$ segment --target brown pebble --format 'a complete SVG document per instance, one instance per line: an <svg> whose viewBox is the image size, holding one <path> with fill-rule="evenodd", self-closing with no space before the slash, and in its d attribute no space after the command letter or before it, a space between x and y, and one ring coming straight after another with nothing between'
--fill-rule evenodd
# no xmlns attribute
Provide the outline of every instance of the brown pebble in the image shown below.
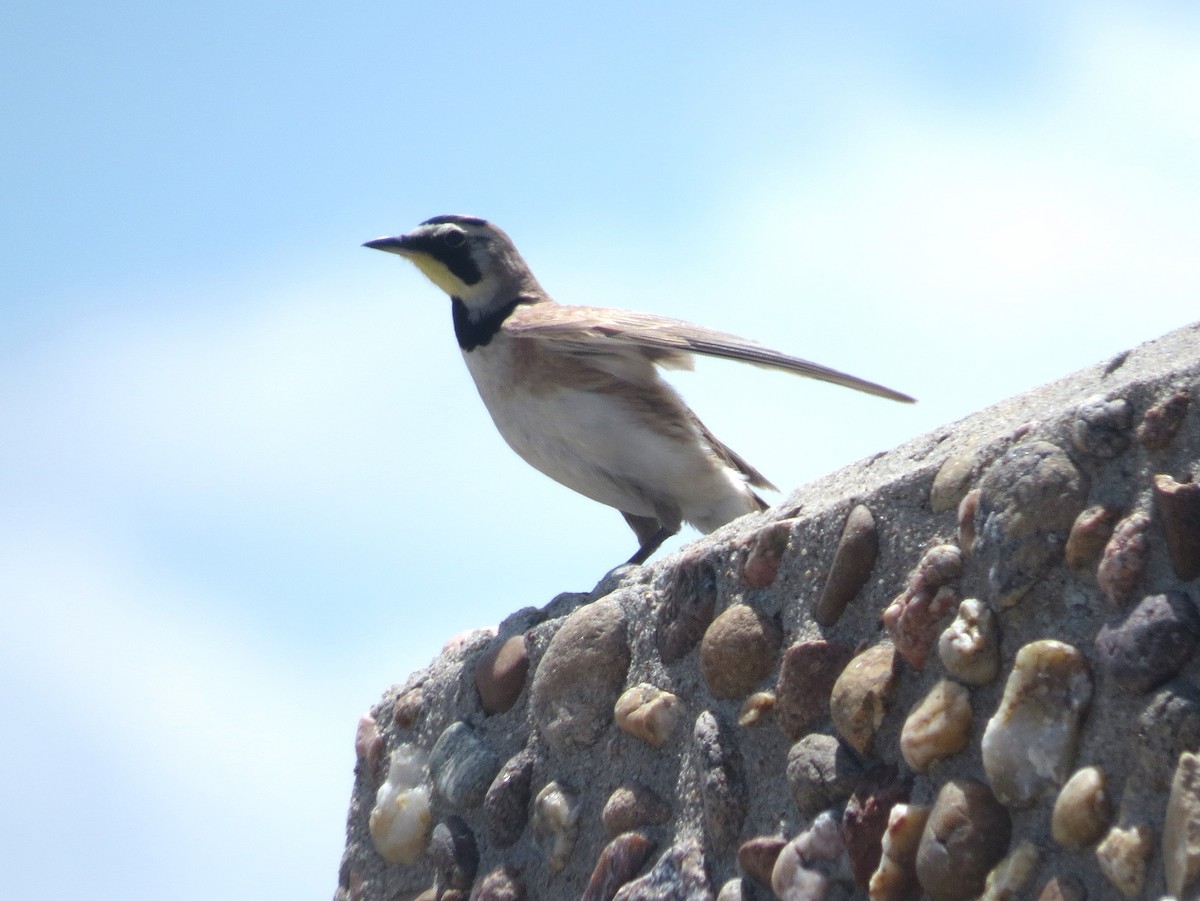
<svg viewBox="0 0 1200 901"><path fill-rule="evenodd" d="M1096 573L1097 584L1114 603L1123 606L1133 595L1134 591L1144 572L1148 550L1148 529L1151 521L1146 514L1135 511L1118 522L1109 541L1106 545Z"/></svg>
<svg viewBox="0 0 1200 901"><path fill-rule="evenodd" d="M796 805L805 814L812 815L826 808L842 803L849 797L862 774L862 767L855 755L833 736L814 732L805 736L789 750L785 773Z"/></svg>
<svg viewBox="0 0 1200 901"><path fill-rule="evenodd" d="M890 706L896 683L896 655L894 647L889 643L880 643L862 652L847 665L834 684L830 699L831 716L836 729L853 748L861 753L866 753L870 750L874 737Z"/></svg>
<svg viewBox="0 0 1200 901"><path fill-rule="evenodd" d="M605 846L600 855L588 884L579 901L611 901L618 891L637 874L656 846L652 840L637 832L627 832L616 837Z"/></svg>
<svg viewBox="0 0 1200 901"><path fill-rule="evenodd" d="M975 779L951 779L942 786L924 829L917 853L916 871L921 885L933 901L963 901L976 897L983 890L988 872L1006 854L1011 834L1011 821L1008 813L985 784Z"/></svg>
<svg viewBox="0 0 1200 901"><path fill-rule="evenodd" d="M1154 477L1154 492L1156 508L1166 534L1167 546L1176 576L1183 581L1189 581L1200 576L1200 482L1178 482L1168 475L1161 474Z"/></svg>
<svg viewBox="0 0 1200 901"><path fill-rule="evenodd" d="M601 819L606 833L611 839L622 833L638 830L646 826L657 825L667 822L671 818L672 810L670 804L649 788L639 783L631 783L615 790L608 799L601 813Z"/></svg>
<svg viewBox="0 0 1200 901"><path fill-rule="evenodd" d="M821 595L813 609L813 617L819 625L830 626L836 623L849 603L856 597L869 578L878 554L878 537L873 516L867 507L861 504L854 507L847 518Z"/></svg>
<svg viewBox="0 0 1200 901"><path fill-rule="evenodd" d="M764 887L770 887L772 872L780 853L787 843L784 839L771 836L760 836L744 842L739 848L737 854L738 864L742 871Z"/></svg>
<svg viewBox="0 0 1200 901"><path fill-rule="evenodd" d="M745 555L741 567L741 579L749 588L766 588L774 582L789 541L795 520L782 520L770 523L759 530L749 538L745 546Z"/></svg>
<svg viewBox="0 0 1200 901"><path fill-rule="evenodd" d="M978 476L986 461L986 448L976 447L947 459L940 467L933 481L930 491L930 508L936 513L955 509L970 489L971 482Z"/></svg>
<svg viewBox="0 0 1200 901"><path fill-rule="evenodd" d="M699 659L700 671L711 694L717 698L731 698L744 697L753 691L774 669L782 640L782 632L777 624L746 604L733 604L714 620L707 630L701 642Z"/></svg>
<svg viewBox="0 0 1200 901"><path fill-rule="evenodd" d="M533 752L526 749L509 759L502 767L487 790L482 807L485 822L491 842L496 848L505 849L514 845L524 830L528 820L532 778L535 761Z"/></svg>
<svg viewBox="0 0 1200 901"><path fill-rule="evenodd" d="M525 635L515 635L502 642L497 641L480 655L474 667L475 682L484 711L489 714L499 714L511 709L524 686L529 666L529 658Z"/></svg>
<svg viewBox="0 0 1200 901"><path fill-rule="evenodd" d="M838 677L853 656L853 650L850 646L820 639L794 643L784 654L776 687L775 716L779 727L788 738L795 741L810 731L814 724L828 717L830 693Z"/></svg>
<svg viewBox="0 0 1200 901"><path fill-rule="evenodd" d="M1098 841L1110 824L1113 813L1112 803L1108 793L1103 772L1099 767L1090 766L1078 770L1065 784L1057 797L1051 818L1052 834L1055 841L1069 848L1080 849Z"/></svg>
<svg viewBox="0 0 1200 901"><path fill-rule="evenodd" d="M617 593L577 609L568 616L550 641L532 679L529 705L533 720L552 748L561 753L575 753L595 743L611 727L613 706L624 686L630 662L630 653L627 620Z"/></svg>
<svg viewBox="0 0 1200 901"><path fill-rule="evenodd" d="M927 695L915 706L902 727L900 747L904 761L916 772L924 774L936 761L963 751L969 741L972 722L972 711L968 690L956 682L943 678L931 688Z"/></svg>
<svg viewBox="0 0 1200 901"><path fill-rule="evenodd" d="M1094 505L1081 512L1072 525L1064 551L1065 563L1074 570L1094 572L1112 535L1119 514L1116 509L1102 505Z"/></svg>
<svg viewBox="0 0 1200 901"><path fill-rule="evenodd" d="M1189 403L1189 393L1186 388L1175 392L1169 397L1148 409L1136 430L1137 438L1148 451L1155 452L1164 450L1170 445L1187 414Z"/></svg>

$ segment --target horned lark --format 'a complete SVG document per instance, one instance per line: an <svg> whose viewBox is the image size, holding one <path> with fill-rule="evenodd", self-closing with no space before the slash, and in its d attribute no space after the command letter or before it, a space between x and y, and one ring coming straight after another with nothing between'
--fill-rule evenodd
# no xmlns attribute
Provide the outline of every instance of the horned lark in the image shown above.
<svg viewBox="0 0 1200 901"><path fill-rule="evenodd" d="M636 535L640 546L629 562L641 564L686 521L707 533L742 515L763 510L768 505L751 489L775 487L744 459L717 439L659 374L658 368L691 369L693 353L721 357L788 371L899 401L912 402L912 398L877 384L772 350L754 342L684 322L647 314L606 308L558 305L544 291L506 233L483 218L456 215L432 217L407 234L368 241L364 246L405 256L451 298L453 329L469 370L497 428L512 449L537 470L577 492L620 511Z"/></svg>

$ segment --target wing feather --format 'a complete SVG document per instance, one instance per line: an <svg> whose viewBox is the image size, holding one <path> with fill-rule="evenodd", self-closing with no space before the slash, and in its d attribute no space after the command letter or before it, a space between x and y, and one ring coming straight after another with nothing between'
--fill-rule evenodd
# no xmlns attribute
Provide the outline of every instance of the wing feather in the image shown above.
<svg viewBox="0 0 1200 901"><path fill-rule="evenodd" d="M912 397L881 385L805 360L785 354L747 339L678 320L642 313L604 308L559 305L551 303L520 305L504 322L503 330L515 337L536 338L576 354L603 354L612 350L614 344L641 348L653 363L672 368L690 368L687 355L696 354L729 359L786 371L893 400L912 403Z"/></svg>

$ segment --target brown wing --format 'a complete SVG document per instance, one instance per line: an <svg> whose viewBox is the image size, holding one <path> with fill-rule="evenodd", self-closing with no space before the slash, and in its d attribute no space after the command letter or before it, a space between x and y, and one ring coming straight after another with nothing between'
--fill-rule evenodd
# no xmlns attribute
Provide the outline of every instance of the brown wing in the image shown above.
<svg viewBox="0 0 1200 901"><path fill-rule="evenodd" d="M914 402L912 397L878 384L811 362L787 355L743 338L689 323L648 314L603 308L557 305L550 302L518 306L504 322L503 330L515 337L527 337L547 341L564 350L580 354L602 354L614 344L641 348L649 359L659 365L675 368L690 368L687 354L699 354L741 361L764 367L779 369L901 402Z"/></svg>

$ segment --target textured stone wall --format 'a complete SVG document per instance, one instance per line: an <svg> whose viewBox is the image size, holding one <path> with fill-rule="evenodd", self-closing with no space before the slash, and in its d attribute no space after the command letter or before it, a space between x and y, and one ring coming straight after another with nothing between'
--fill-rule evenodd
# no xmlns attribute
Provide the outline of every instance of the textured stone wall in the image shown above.
<svg viewBox="0 0 1200 901"><path fill-rule="evenodd" d="M748 517L653 564L616 571L589 595L564 595L458 640L430 666L389 690L362 721L338 900L383 901L412 898L545 899L1042 899L1200 897L1200 611L1200 329L1197 324L805 486L763 516Z"/></svg>

